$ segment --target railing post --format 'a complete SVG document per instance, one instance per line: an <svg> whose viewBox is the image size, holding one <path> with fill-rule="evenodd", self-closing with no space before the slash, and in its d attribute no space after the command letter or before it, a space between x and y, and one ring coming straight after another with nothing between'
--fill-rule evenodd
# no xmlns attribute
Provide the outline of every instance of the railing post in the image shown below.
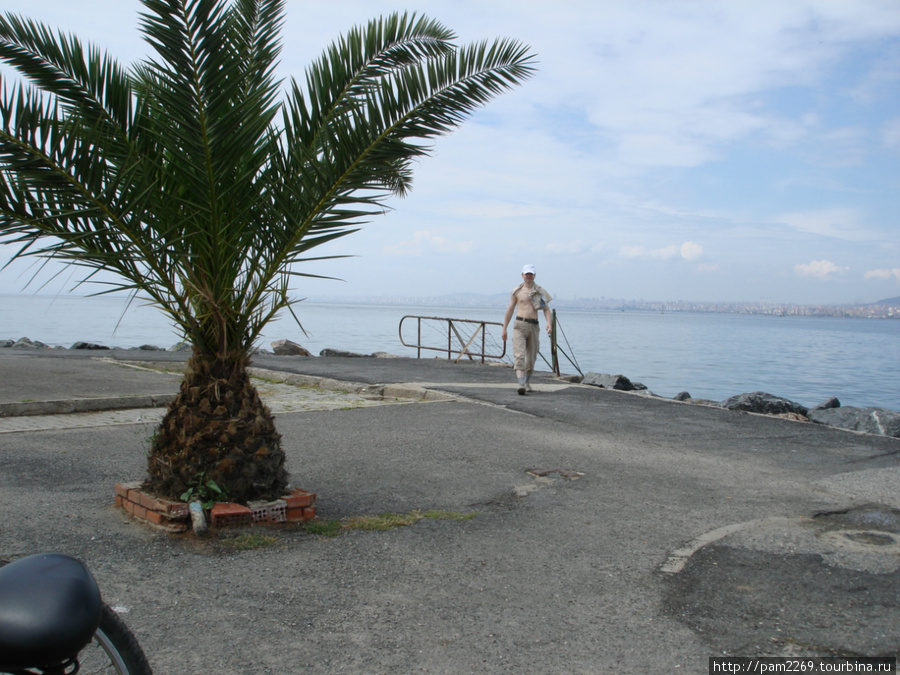
<svg viewBox="0 0 900 675"><path fill-rule="evenodd" d="M486 346L486 326L483 321L480 325L480 329L482 334L481 363L484 364L485 362L485 355L484 357Z"/></svg>
<svg viewBox="0 0 900 675"><path fill-rule="evenodd" d="M557 349L557 325L556 310L552 309L551 336L551 347L552 367L553 371L557 377L560 376L560 372Z"/></svg>

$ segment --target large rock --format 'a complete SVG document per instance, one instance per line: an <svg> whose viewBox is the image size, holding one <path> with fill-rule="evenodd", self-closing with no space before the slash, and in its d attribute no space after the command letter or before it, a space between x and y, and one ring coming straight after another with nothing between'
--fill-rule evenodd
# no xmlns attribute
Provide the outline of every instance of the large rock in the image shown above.
<svg viewBox="0 0 900 675"><path fill-rule="evenodd" d="M788 413L794 413L805 416L809 413L807 407L795 402L763 392L741 393L722 401L720 405L726 409L773 415Z"/></svg>
<svg viewBox="0 0 900 675"><path fill-rule="evenodd" d="M367 354L362 354L341 350L329 348L326 348L320 351L320 357L336 357L359 358L369 358L372 356Z"/></svg>
<svg viewBox="0 0 900 675"><path fill-rule="evenodd" d="M838 398L834 397L830 397L829 399L813 407L811 410L818 410L838 408L842 406Z"/></svg>
<svg viewBox="0 0 900 675"><path fill-rule="evenodd" d="M588 372L583 378L582 383L603 388L625 391L631 391L635 390L635 386L626 376L619 374L614 375L602 373Z"/></svg>
<svg viewBox="0 0 900 675"><path fill-rule="evenodd" d="M825 425L867 433L900 438L900 412L890 410L882 408L868 408L841 407L837 408L815 409L809 411L808 416L811 421Z"/></svg>
<svg viewBox="0 0 900 675"><path fill-rule="evenodd" d="M12 348L21 349L49 349L49 346L39 341L33 341L27 337L23 337L13 343Z"/></svg>
<svg viewBox="0 0 900 675"><path fill-rule="evenodd" d="M89 342L79 341L74 343L70 349L75 350L109 350L109 347Z"/></svg>
<svg viewBox="0 0 900 675"><path fill-rule="evenodd" d="M305 348L294 342L284 339L272 341L271 345L275 355L281 355L306 356L308 357L313 355Z"/></svg>

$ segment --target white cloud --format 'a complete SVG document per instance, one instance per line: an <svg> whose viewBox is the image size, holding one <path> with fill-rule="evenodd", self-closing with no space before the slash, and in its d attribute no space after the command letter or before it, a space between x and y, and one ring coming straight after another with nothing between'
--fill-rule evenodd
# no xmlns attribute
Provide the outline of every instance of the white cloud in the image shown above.
<svg viewBox="0 0 900 675"><path fill-rule="evenodd" d="M694 242L689 241L682 244L680 248L680 255L686 260L693 261L702 257L704 251L702 246Z"/></svg>
<svg viewBox="0 0 900 675"><path fill-rule="evenodd" d="M651 258L657 258L667 260L676 258L680 256L680 247L677 245L671 245L660 249L656 249L649 252Z"/></svg>
<svg viewBox="0 0 900 675"><path fill-rule="evenodd" d="M794 268L796 275L803 277L814 277L823 280L828 280L831 276L849 269L845 267L839 267L832 262L827 260L815 260L805 264L797 264Z"/></svg>
<svg viewBox="0 0 900 675"><path fill-rule="evenodd" d="M620 247L619 252L620 257L628 259L663 260L682 259L692 261L701 257L703 253L703 247L696 243L688 241L680 245L674 244L659 248L653 249L648 249L641 245L628 245Z"/></svg>
<svg viewBox="0 0 900 675"><path fill-rule="evenodd" d="M626 245L619 248L619 256L628 259L643 259L647 260L658 259L670 259L678 255L678 245L671 245L663 248L653 249L648 249L641 245Z"/></svg>
<svg viewBox="0 0 900 675"><path fill-rule="evenodd" d="M387 255L402 256L422 256L429 253L466 253L472 250L474 243L470 241L453 242L445 236L435 235L428 231L422 230L414 232L412 240L384 246L381 251Z"/></svg>
<svg viewBox="0 0 900 675"><path fill-rule="evenodd" d="M867 279L889 279L893 276L900 283L900 268L894 268L892 269L875 269L866 272L864 276Z"/></svg>
<svg viewBox="0 0 900 675"><path fill-rule="evenodd" d="M553 44L552 59L542 63L543 86L523 93L534 98L547 93L585 108L588 121L612 138L621 161L649 166L695 166L720 156L721 146L760 133L784 134L786 117L767 108L759 95L774 88L813 86L823 81L831 66L846 54L852 40L874 39L895 32L900 13L883 4L876 13L868 2L848 9L846 2L761 0L752 4L743 2L675 2L586 2L578 11L582 19L566 27L567 41ZM532 38L537 50L561 29L562 13L556 23L544 17L545 36Z"/></svg>

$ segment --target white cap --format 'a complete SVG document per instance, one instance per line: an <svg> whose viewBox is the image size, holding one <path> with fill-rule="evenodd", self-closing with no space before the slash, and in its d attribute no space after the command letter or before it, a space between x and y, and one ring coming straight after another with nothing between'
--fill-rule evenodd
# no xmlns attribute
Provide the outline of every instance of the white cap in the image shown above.
<svg viewBox="0 0 900 675"><path fill-rule="evenodd" d="M534 274L536 273L535 268L535 266L531 264L527 264L525 265L524 265L522 270L522 274Z"/></svg>

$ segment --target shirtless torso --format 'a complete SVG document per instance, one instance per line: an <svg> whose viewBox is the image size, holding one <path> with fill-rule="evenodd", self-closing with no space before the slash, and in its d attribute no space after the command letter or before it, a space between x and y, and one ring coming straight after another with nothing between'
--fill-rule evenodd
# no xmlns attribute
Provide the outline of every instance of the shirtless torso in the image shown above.
<svg viewBox="0 0 900 675"><path fill-rule="evenodd" d="M534 288L534 274L523 274L523 283L512 296L503 321L502 340L507 341L507 326L514 315L523 319L538 320L538 312L531 299L531 293ZM543 312L546 322L546 329L549 335L551 329L551 313L548 306L544 303Z"/></svg>
<svg viewBox="0 0 900 675"><path fill-rule="evenodd" d="M536 319L538 315L536 310L533 305L530 298L530 287L523 285L514 296L515 304L515 310L516 316L531 319Z"/></svg>

